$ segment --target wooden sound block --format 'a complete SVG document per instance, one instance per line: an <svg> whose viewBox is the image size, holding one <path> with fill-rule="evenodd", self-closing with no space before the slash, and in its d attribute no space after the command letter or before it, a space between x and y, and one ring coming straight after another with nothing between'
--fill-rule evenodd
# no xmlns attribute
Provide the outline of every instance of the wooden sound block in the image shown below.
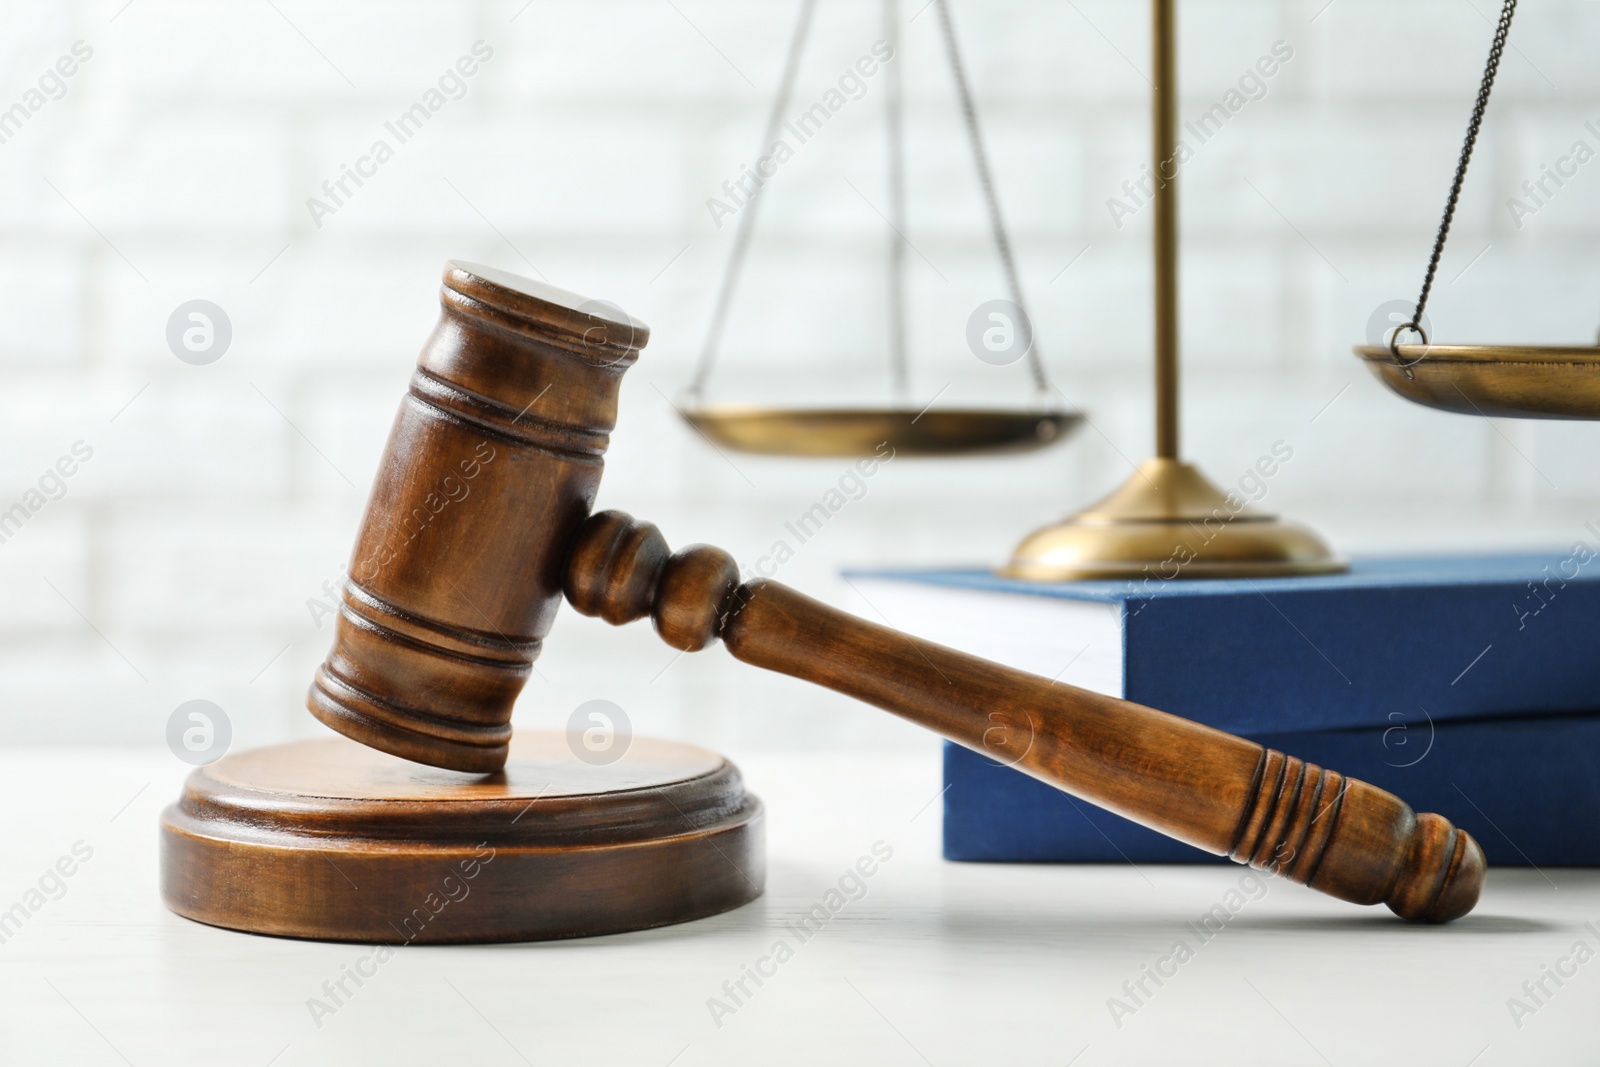
<svg viewBox="0 0 1600 1067"><path fill-rule="evenodd" d="M562 733L518 731L503 771L482 775L431 768L382 753L340 736L233 753L190 774L181 797L162 816L162 893L168 908L198 922L249 932L311 939L395 944L521 941L599 935L684 922L736 908L760 895L764 882L763 812L759 799L745 792L737 767L720 755L687 744L635 737L617 762L594 766L575 757Z"/></svg>

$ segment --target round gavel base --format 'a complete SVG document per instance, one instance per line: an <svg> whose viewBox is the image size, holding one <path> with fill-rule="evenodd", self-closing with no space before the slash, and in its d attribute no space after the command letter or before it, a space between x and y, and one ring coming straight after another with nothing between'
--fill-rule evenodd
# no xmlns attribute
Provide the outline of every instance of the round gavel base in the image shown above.
<svg viewBox="0 0 1600 1067"><path fill-rule="evenodd" d="M765 875L762 807L757 797L745 793L737 767L716 753L674 742L636 737L616 762L594 766L575 757L563 733L517 733L504 772L476 775L431 768L381 753L341 737L272 746L232 754L192 773L179 800L162 814L162 897L172 911L202 923L255 933L326 940L392 944L520 941L600 935L689 921L736 908L760 895Z"/></svg>

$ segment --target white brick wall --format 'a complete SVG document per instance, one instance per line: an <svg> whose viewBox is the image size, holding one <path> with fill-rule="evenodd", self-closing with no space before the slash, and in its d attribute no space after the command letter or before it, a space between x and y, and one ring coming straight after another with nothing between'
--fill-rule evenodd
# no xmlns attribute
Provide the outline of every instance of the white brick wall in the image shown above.
<svg viewBox="0 0 1600 1067"><path fill-rule="evenodd" d="M156 741L178 702L202 696L227 708L241 745L310 732L300 695L329 638L306 606L342 568L395 405L434 315L438 268L448 256L483 260L619 303L654 325L656 339L628 380L601 502L656 519L674 542L715 541L750 561L841 474L841 463L718 456L677 421L669 404L687 382L734 227L715 228L704 206L752 149L775 85L796 5L702 0L213 3L31 0L0 13L0 109L81 38L95 54L0 152L0 507L8 506L80 438L96 450L67 489L0 549L0 741ZM1269 501L1351 550L1567 543L1600 508L1600 427L1477 422L1411 408L1385 395L1348 354L1378 302L1415 293L1487 45L1493 4L1437 0L1185 0L1181 3L1183 118L1198 116L1280 38L1296 55L1184 170L1185 450L1226 482L1280 437L1296 448ZM1111 0L954 0L954 10L1049 369L1098 427L1053 451L1015 459L893 463L782 572L785 579L844 605L853 599L834 574L843 563L996 561L1024 531L1110 489L1149 448L1149 211L1117 230L1105 204L1145 163L1148 102L1145 7ZM1520 231L1504 201L1600 118L1600 4L1545 0L1522 5L1431 312L1441 338L1589 340L1600 317L1600 162L1590 166ZM844 180L885 208L880 76L774 179L716 387L722 398L871 400L882 394L884 224ZM630 710L636 727L729 747L926 743L899 722L710 653L679 659L639 626L622 632L564 613L518 715L523 724L559 724L581 700L606 696ZM917 397L954 382L944 403L1025 398L1025 375L972 360L961 337L971 307L1002 292L932 11L905 28L912 310ZM319 229L304 204L479 38L495 52L455 99ZM878 5L827 0L795 98L797 112L880 35ZM180 364L163 339L172 308L195 297L222 304L235 328L231 351L210 367Z"/></svg>

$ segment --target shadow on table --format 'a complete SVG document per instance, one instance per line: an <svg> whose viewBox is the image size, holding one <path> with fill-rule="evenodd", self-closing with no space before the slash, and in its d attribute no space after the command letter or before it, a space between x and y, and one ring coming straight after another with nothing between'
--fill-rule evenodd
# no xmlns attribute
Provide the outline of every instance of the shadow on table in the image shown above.
<svg viewBox="0 0 1600 1067"><path fill-rule="evenodd" d="M991 900L955 900L936 891L886 899L879 895L849 906L828 923L835 936L871 938L885 943L926 941L930 938L994 948L1089 944L1151 936L1164 937L1195 921L1204 911L1177 905L1169 912L1143 912L1132 916L1110 900L1103 908L1086 906L1082 897L1065 896L1058 900L996 896ZM724 937L783 935L783 922L795 920L815 900L816 871L775 862L768 869L768 893L730 912L689 922L633 932L576 939L484 946L503 950L550 951L620 947ZM1442 926L1405 922L1382 906L1352 907L1340 914L1255 913L1247 909L1230 916L1227 930L1265 935L1322 934L1390 940L1399 935L1438 937L1540 935L1578 926L1578 921L1478 912Z"/></svg>
<svg viewBox="0 0 1600 1067"><path fill-rule="evenodd" d="M1551 932L1576 924L1538 920L1519 916L1506 916L1474 913L1440 927L1410 923L1388 914L1359 913L1345 916L1306 916L1302 917L1278 915L1253 917L1244 915L1238 917L1237 928L1294 932L1332 932L1361 936L1368 931L1373 935L1391 935L1397 928L1469 934L1538 934Z"/></svg>

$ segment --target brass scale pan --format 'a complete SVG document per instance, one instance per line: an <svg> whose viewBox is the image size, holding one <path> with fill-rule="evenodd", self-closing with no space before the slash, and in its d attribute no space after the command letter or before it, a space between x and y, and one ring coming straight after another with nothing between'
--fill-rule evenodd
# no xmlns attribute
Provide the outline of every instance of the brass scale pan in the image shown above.
<svg viewBox="0 0 1600 1067"><path fill-rule="evenodd" d="M1388 346L1359 346L1355 350L1370 371L1391 391L1410 401L1436 409L1470 415L1541 419L1600 419L1600 346L1583 346L1399 344L1392 353Z"/></svg>
<svg viewBox="0 0 1600 1067"><path fill-rule="evenodd" d="M1412 321L1400 326L1387 344L1358 346L1353 351L1388 389L1405 399L1431 408L1468 415L1540 419L1600 420L1600 346L1506 345L1434 345L1419 326L1440 259L1515 12L1516 0L1504 0L1480 89ZM1417 332L1423 344L1395 344L1403 330Z"/></svg>
<svg viewBox="0 0 1600 1067"><path fill-rule="evenodd" d="M1065 438L1083 419L1081 413L1057 410L948 409L919 412L908 408L830 408L802 409L733 405L714 405L684 410L684 418L714 443L743 452L795 456L871 456L886 444L897 455L927 456L1024 451L1043 447Z"/></svg>

